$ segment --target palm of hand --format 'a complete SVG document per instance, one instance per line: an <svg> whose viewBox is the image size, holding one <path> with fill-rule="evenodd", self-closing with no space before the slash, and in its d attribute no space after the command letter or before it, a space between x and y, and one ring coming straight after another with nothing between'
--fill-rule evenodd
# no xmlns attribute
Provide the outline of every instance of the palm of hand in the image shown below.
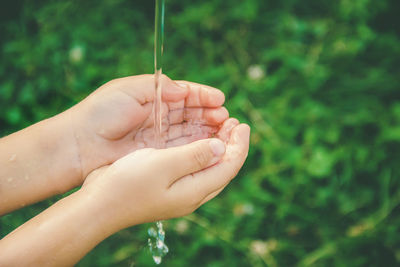
<svg viewBox="0 0 400 267"><path fill-rule="evenodd" d="M77 141L83 177L96 168L106 165L131 152L141 148L154 147L154 129L152 111L154 91L154 81L152 75L143 75L114 80L102 86L76 107L82 110L76 113L86 114L79 119L79 123L75 127L75 133ZM187 82L180 82L180 87L164 75L163 80L163 110L162 141L167 147L186 144L203 138L207 138L215 134L221 125L228 117L228 113L225 108L221 107L224 101L223 93L216 89L209 87Z"/></svg>

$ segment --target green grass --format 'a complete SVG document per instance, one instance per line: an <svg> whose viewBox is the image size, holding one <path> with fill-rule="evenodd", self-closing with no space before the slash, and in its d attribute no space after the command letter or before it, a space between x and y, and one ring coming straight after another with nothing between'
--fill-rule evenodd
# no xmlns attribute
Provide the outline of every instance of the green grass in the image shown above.
<svg viewBox="0 0 400 267"><path fill-rule="evenodd" d="M400 4L394 0L343 0L339 1L293 0L274 1L256 0L237 1L231 0L184 1L168 0L166 4L166 24L164 72L174 79L184 79L219 87L226 95L226 104L232 116L250 124L252 129L250 153L246 163L239 175L223 193L190 216L166 222L166 241L171 251L163 261L166 266L400 266L400 92L400 25L397 14ZM45 1L14 1L1 10L0 47L2 51L0 65L0 135L5 135L60 112L76 103L103 83L116 77L153 72L153 35L154 5L152 1ZM146 245L146 225L125 230L107 239L81 261L80 266L154 266ZM47 207L56 199L25 208L0 219L1 237Z"/></svg>

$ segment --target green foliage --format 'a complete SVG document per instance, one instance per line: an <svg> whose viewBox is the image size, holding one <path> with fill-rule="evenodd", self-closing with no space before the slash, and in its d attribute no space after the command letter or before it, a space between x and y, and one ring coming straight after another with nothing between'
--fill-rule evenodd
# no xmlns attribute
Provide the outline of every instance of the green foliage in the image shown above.
<svg viewBox="0 0 400 267"><path fill-rule="evenodd" d="M400 183L399 179L400 143L400 28L398 21L399 0L343 0L338 1L294 0L275 1L259 0L226 0L188 1L168 0L166 8L166 26L164 72L174 79L183 79L209 84L222 89L227 96L226 104L232 116L250 124L252 129L250 154L245 166L238 176L222 194L198 210L195 214L166 222L167 242L171 251L164 260L164 266L391 266L400 265ZM37 1L14 1L10 7L1 10L0 45L2 51L0 89L0 134L4 135L56 114L76 103L103 83L116 77L153 72L153 1ZM146 247L146 225L122 231L105 241L83 259L78 266L154 266ZM50 204L53 199L18 211L1 218L1 232L3 236Z"/></svg>

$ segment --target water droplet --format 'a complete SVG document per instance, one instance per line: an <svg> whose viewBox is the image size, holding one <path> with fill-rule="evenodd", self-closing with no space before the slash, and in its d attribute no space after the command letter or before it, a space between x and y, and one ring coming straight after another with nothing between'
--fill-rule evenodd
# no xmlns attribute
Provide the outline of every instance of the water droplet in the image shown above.
<svg viewBox="0 0 400 267"><path fill-rule="evenodd" d="M25 175L24 179L27 181L31 178L27 175Z"/></svg>
<svg viewBox="0 0 400 267"><path fill-rule="evenodd" d="M152 227L148 229L148 232L149 236L153 237L157 237L157 231Z"/></svg>
<svg viewBox="0 0 400 267"><path fill-rule="evenodd" d="M161 221L157 221L156 224L156 225L159 231L161 229L162 231L163 227L162 222Z"/></svg>
<svg viewBox="0 0 400 267"><path fill-rule="evenodd" d="M156 222L157 231L156 229L152 227L148 229L148 233L150 237L148 240L148 243L150 251L154 260L157 264L161 263L162 257L166 255L169 251L169 250L165 243L164 244L165 235L165 231L163 230L163 226L161 222Z"/></svg>
<svg viewBox="0 0 400 267"><path fill-rule="evenodd" d="M163 249L162 247L163 255L165 255L169 252L169 248L164 244Z"/></svg>
<svg viewBox="0 0 400 267"><path fill-rule="evenodd" d="M13 178L11 177L6 180L10 183L13 181Z"/></svg>
<svg viewBox="0 0 400 267"><path fill-rule="evenodd" d="M157 240L157 247L158 249L162 249L164 244L163 243L161 240Z"/></svg>
<svg viewBox="0 0 400 267"><path fill-rule="evenodd" d="M16 158L16 154L14 154L10 156L9 161L11 162L15 160Z"/></svg>
<svg viewBox="0 0 400 267"><path fill-rule="evenodd" d="M160 264L162 260L162 257L158 256L153 256L153 259L156 264Z"/></svg>

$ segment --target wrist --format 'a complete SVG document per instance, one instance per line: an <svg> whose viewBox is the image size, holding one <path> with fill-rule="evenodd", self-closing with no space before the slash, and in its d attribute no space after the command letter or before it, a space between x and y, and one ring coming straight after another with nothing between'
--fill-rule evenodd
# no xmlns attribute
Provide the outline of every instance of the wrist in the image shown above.
<svg viewBox="0 0 400 267"><path fill-rule="evenodd" d="M73 170L73 174L76 180L77 185L82 185L85 179L86 175L85 175L82 161L81 144L82 143L80 134L79 133L79 116L76 116L76 113L74 107L65 111L54 118L57 120L64 121L64 127L63 132L66 143L65 143L69 148L63 147L69 150L69 154L71 158L71 167Z"/></svg>
<svg viewBox="0 0 400 267"><path fill-rule="evenodd" d="M103 153L105 148L102 148L102 138L93 130L93 126L91 124L94 119L87 115L93 113L88 106L91 107L84 101L82 101L65 112L65 115L68 120L69 130L68 134L74 149L74 157L76 164L76 168L79 169L79 184L83 184L87 176L93 171L109 163L107 159L107 153Z"/></svg>
<svg viewBox="0 0 400 267"><path fill-rule="evenodd" d="M66 192L71 189L82 184L84 179L82 173L82 167L79 146L76 133L75 119L70 109L44 121L47 134L43 136L49 147L53 147L54 154L48 154L55 159L55 163L62 165L58 168L54 167L55 172L55 176L61 176L60 182L64 185L65 189L62 191Z"/></svg>
<svg viewBox="0 0 400 267"><path fill-rule="evenodd" d="M64 193L81 184L80 175L79 161L76 156L76 148L71 137L70 123L68 118L68 114L63 113L54 117L39 122L29 127L1 139L0 146L2 153L0 156L0 161L2 168L0 171L0 183L2 183L2 193L0 199L0 215L24 206L44 199L57 194ZM1 182L8 181L7 183Z"/></svg>
<svg viewBox="0 0 400 267"><path fill-rule="evenodd" d="M76 202L78 207L76 208L80 209L86 218L86 224L85 228L90 229L94 236L98 236L99 241L100 241L117 232L122 229L121 224L116 213L116 208L111 206L105 201L103 197L96 192L92 190L88 190L84 187L74 193L77 200Z"/></svg>
<svg viewBox="0 0 400 267"><path fill-rule="evenodd" d="M110 224L111 220L106 216L100 201L94 196L80 190L57 202L47 209L21 226L16 230L5 237L0 243L0 250L3 254L0 258L0 265L13 266L71 266L77 263L85 254L91 250L99 243L115 232L114 228Z"/></svg>
<svg viewBox="0 0 400 267"><path fill-rule="evenodd" d="M123 214L127 213L122 210L124 206L115 202L115 199L119 198L113 194L113 190L108 190L106 194L100 187L93 184L83 187L77 192L84 201L86 202L91 214L90 216L96 219L97 226L103 233L107 233L107 235L111 235L121 230L126 228L137 224L138 223L127 222L127 218L124 218Z"/></svg>

